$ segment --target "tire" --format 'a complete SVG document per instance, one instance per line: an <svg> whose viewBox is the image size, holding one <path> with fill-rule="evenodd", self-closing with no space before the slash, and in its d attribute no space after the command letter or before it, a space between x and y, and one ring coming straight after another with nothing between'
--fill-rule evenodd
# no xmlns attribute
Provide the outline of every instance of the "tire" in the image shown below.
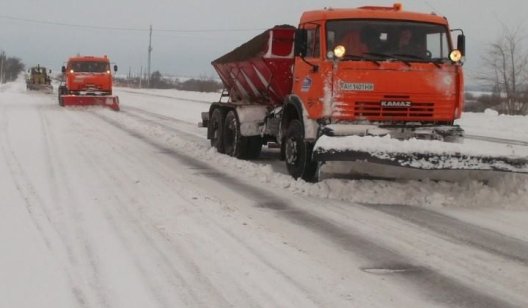
<svg viewBox="0 0 528 308"><path fill-rule="evenodd" d="M223 140L223 134L224 118L225 116L221 109L218 108L213 111L208 125L209 135L210 133L211 146L215 147L219 153L225 153L224 149Z"/></svg>
<svg viewBox="0 0 528 308"><path fill-rule="evenodd" d="M245 137L241 135L240 128L240 124L235 110L230 110L227 114L224 121L222 142L224 149L224 153L230 156L241 159L254 159L259 157L262 149L262 138L259 136L255 136Z"/></svg>
<svg viewBox="0 0 528 308"><path fill-rule="evenodd" d="M313 148L313 144L309 143L304 140L304 129L302 124L299 120L295 119L290 122L284 138L284 150L286 166L289 173L293 178L298 179L300 178L308 182L313 182L317 181L318 166L317 162L311 160Z"/></svg>
<svg viewBox="0 0 528 308"><path fill-rule="evenodd" d="M225 118L223 129L223 143L225 154L234 157L239 158L243 158L245 152L241 149L246 149L247 140L241 136L240 131L240 124L234 110L230 110L227 114Z"/></svg>

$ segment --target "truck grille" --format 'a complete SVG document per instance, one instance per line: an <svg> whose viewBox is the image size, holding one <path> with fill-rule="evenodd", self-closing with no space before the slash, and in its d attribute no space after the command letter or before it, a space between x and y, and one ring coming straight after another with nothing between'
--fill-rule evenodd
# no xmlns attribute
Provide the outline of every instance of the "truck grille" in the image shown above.
<svg viewBox="0 0 528 308"><path fill-rule="evenodd" d="M354 109L354 117L399 117L412 118L417 117L421 118L428 117L433 117L434 113L434 103L419 103L413 102L411 107L382 107L379 101L375 102L356 102Z"/></svg>

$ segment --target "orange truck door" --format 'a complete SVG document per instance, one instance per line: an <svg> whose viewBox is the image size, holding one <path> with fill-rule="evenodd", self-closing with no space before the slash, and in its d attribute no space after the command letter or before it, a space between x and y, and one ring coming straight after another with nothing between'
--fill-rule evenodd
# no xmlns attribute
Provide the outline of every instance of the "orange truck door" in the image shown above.
<svg viewBox="0 0 528 308"><path fill-rule="evenodd" d="M311 24L305 26L307 33L307 44L308 48L304 62L300 57L296 57L295 63L293 92L299 96L305 107L308 112L310 118L319 118L323 111L324 86L323 73L321 69L322 59L321 52L322 54L320 26Z"/></svg>

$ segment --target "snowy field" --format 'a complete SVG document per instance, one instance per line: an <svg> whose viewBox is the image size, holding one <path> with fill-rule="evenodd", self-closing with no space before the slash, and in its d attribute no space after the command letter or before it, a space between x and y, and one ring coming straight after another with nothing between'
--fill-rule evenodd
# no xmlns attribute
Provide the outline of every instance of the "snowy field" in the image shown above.
<svg viewBox="0 0 528 308"><path fill-rule="evenodd" d="M21 81L0 86L0 307L382 307L527 307L528 300L528 178L520 175L505 175L487 183L470 179L458 182L362 180L329 178L314 184L294 180L288 175L276 149L264 149L262 158L252 161L241 161L217 153L205 138L206 130L197 126L201 114L219 95L167 90L117 89L121 104L121 113L98 107L60 108L54 95L27 92ZM494 143L496 147L517 146L526 151L528 139L528 117L500 116L490 111L483 114L466 114L459 122L468 135L502 141L510 143Z"/></svg>

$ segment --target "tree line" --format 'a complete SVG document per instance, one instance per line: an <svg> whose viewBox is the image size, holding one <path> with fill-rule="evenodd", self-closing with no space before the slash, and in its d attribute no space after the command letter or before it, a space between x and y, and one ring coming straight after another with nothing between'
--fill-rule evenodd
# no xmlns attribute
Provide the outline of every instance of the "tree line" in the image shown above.
<svg viewBox="0 0 528 308"><path fill-rule="evenodd" d="M0 84L16 80L16 79L21 72L24 71L24 65L20 59L16 57L8 57L4 51L0 51Z"/></svg>

